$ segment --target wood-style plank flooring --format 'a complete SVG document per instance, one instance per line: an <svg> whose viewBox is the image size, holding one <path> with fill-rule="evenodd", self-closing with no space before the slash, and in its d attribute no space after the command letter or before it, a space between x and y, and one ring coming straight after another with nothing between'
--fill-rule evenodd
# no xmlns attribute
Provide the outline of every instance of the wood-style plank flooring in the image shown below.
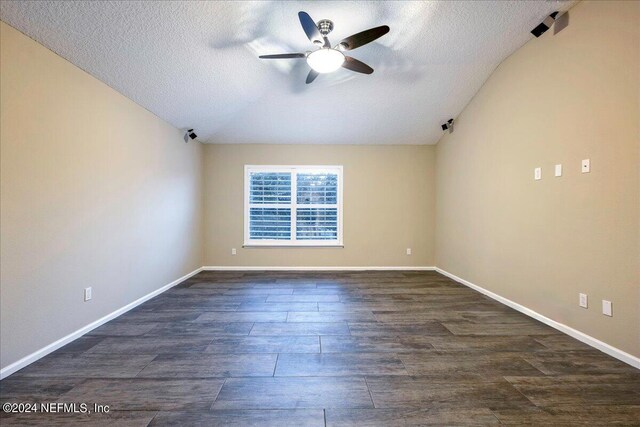
<svg viewBox="0 0 640 427"><path fill-rule="evenodd" d="M463 425L640 425L640 371L633 368L434 272L202 272L176 287L82 337L0 382L0 402L66 402L110 405L109 414L1 414L1 425L189 425L324 426Z"/></svg>

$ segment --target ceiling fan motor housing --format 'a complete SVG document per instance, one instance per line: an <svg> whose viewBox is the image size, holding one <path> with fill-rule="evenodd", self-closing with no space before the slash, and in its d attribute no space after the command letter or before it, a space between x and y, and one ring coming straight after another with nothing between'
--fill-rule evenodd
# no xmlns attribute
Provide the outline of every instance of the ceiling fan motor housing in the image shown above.
<svg viewBox="0 0 640 427"><path fill-rule="evenodd" d="M327 19L323 19L323 20L318 21L317 25L318 29L323 36L327 36L333 29L334 25L332 21Z"/></svg>

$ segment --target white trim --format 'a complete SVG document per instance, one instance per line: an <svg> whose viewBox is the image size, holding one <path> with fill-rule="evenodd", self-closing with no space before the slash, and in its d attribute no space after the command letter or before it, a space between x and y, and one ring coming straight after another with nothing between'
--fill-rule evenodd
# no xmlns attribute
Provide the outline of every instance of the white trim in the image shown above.
<svg viewBox="0 0 640 427"><path fill-rule="evenodd" d="M291 184L290 199L291 205L290 218L291 244L297 244L297 202L298 198L297 193L297 181L298 175L297 170L293 169L291 171ZM249 236L245 236L245 243L252 242ZM249 221L249 212L247 212L245 217L248 223ZM251 205L249 201L249 208L251 208ZM282 242L273 242L277 244ZM251 196L247 196L248 199ZM337 180L340 181L340 178Z"/></svg>
<svg viewBox="0 0 640 427"><path fill-rule="evenodd" d="M343 165L244 165L244 242L243 247L259 247L263 248L276 247L344 247L343 234ZM296 236L297 194L297 173L312 170L332 172L338 174L337 193L337 204L311 204L300 205L306 208L333 208L337 210L337 240L297 240ZM270 204L250 205L250 181L249 176L252 171L263 172L285 172L291 174L291 202L287 204ZM249 212L252 207L290 209L291 238L289 240L269 239L251 240L249 232Z"/></svg>
<svg viewBox="0 0 640 427"><path fill-rule="evenodd" d="M339 165L278 165L267 165L254 164L250 165L245 165L245 168L256 168L262 170L276 172L288 172L292 169L314 169L321 170L330 169L343 166Z"/></svg>
<svg viewBox="0 0 640 427"><path fill-rule="evenodd" d="M203 266L201 271L435 271L437 267L431 266Z"/></svg>
<svg viewBox="0 0 640 427"><path fill-rule="evenodd" d="M107 322L125 313L152 298L175 286L203 270L201 267L168 284L122 307L103 317L40 349L5 367L0 370L0 380L5 378L17 371L47 355Z"/></svg>
<svg viewBox="0 0 640 427"><path fill-rule="evenodd" d="M325 247L344 248L344 245L337 243L333 240L328 241L316 240L295 240L255 240L250 243L246 243L242 245L243 248L247 248L284 247L294 248L317 247Z"/></svg>
<svg viewBox="0 0 640 427"><path fill-rule="evenodd" d="M632 355L595 338L571 327L551 319L533 310L472 283L440 268L435 268L436 271L456 281L489 297L505 305L539 321L603 352L611 356L636 368L640 369L640 358Z"/></svg>

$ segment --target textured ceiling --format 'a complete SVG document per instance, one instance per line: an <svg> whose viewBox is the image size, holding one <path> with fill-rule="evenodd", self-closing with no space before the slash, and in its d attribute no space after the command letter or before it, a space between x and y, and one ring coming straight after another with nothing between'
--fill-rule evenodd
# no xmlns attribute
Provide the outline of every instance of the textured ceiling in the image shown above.
<svg viewBox="0 0 640 427"><path fill-rule="evenodd" d="M572 1L535 1L349 2L307 1L303 2L91 1L1 1L0 18L180 129L193 127L204 142L232 143L435 144L441 135L440 123L460 112L499 63L533 37L528 32L553 10L567 10ZM329 37L333 44L351 34L379 25L390 25L391 33L350 53L354 56L376 69L369 77L342 69L330 75L320 75L311 86L303 83L309 68L304 60L258 60L257 55L284 52L303 52L313 48L299 25L297 11L305 10L316 20L331 19L336 27Z"/></svg>

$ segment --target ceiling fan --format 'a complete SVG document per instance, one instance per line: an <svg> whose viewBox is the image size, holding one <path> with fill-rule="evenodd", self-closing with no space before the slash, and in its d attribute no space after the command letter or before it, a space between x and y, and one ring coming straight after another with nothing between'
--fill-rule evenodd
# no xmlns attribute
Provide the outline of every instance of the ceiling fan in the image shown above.
<svg viewBox="0 0 640 427"><path fill-rule="evenodd" d="M388 33L390 29L386 25L372 28L350 36L340 41L336 46L332 47L327 36L333 29L333 22L324 18L316 24L307 12L301 11L298 14L303 29L308 38L315 45L320 47L316 50L303 53L292 53L265 55L260 55L259 59L300 59L305 58L311 69L306 79L307 84L313 82L320 73L330 73L342 67L358 73L371 74L374 70L366 64L350 56L346 56L343 52L352 50L371 42Z"/></svg>

